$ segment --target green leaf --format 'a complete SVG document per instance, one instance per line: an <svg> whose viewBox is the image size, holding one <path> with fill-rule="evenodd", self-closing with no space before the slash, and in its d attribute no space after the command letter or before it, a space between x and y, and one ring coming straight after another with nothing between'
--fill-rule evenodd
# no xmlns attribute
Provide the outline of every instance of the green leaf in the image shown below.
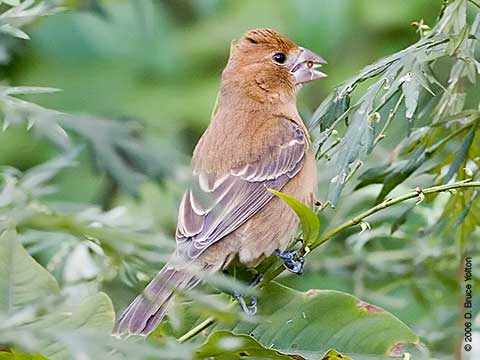
<svg viewBox="0 0 480 360"><path fill-rule="evenodd" d="M331 349L324 353L321 351L304 351L300 350L294 351L279 351L272 348L265 347L251 336L240 334L236 334L230 331L221 330L213 333L209 336L207 340L196 352L195 357L199 359L213 358L217 360L244 359L263 359L286 360L314 360L318 359L325 360L353 360L349 357L344 355L333 349Z"/></svg>
<svg viewBox="0 0 480 360"><path fill-rule="evenodd" d="M381 202L387 194L406 179L425 162L428 157L427 152L424 145L421 145L412 155L409 159L400 161L392 165L390 171L386 176L384 180L384 184L376 200L376 204L377 203Z"/></svg>
<svg viewBox="0 0 480 360"><path fill-rule="evenodd" d="M422 142L424 142L431 128L426 126L414 129L407 138L403 139L397 147L399 155L406 155L410 153L416 149Z"/></svg>
<svg viewBox="0 0 480 360"><path fill-rule="evenodd" d="M10 35L17 38L28 40L30 39L29 35L24 32L21 30L9 24L5 24L1 26L0 27L0 32Z"/></svg>
<svg viewBox="0 0 480 360"><path fill-rule="evenodd" d="M279 197L295 212L299 219L301 223L303 236L304 241L307 246L316 240L318 237L320 229L320 222L318 217L311 209L301 202L294 198L286 194L280 192L273 189L269 189L267 190Z"/></svg>
<svg viewBox="0 0 480 360"><path fill-rule="evenodd" d="M464 205L463 209L456 220L453 226L453 230L456 230L459 226L464 225L465 229L464 228L464 233L470 233L474 232L477 227L479 222L474 220L466 221L469 215L473 215L473 213L478 213L478 209L473 209L474 211L471 210L480 194L479 190L475 190L473 194L470 199L465 203L461 204ZM462 195L465 197L465 194Z"/></svg>
<svg viewBox="0 0 480 360"><path fill-rule="evenodd" d="M414 73L408 73L405 77L405 79L402 84L402 91L405 97L406 115L407 119L411 119L415 112L417 107L420 90L421 85Z"/></svg>
<svg viewBox="0 0 480 360"><path fill-rule="evenodd" d="M332 349L331 349L324 354L321 360L352 360L351 358L343 355L337 351Z"/></svg>
<svg viewBox="0 0 480 360"><path fill-rule="evenodd" d="M61 89L48 87L23 86L18 86L14 87L3 87L2 92L6 95L19 95L36 94L40 94L53 93L61 91Z"/></svg>
<svg viewBox="0 0 480 360"><path fill-rule="evenodd" d="M415 207L415 204L407 208L394 222L391 227L390 235L391 233L391 235L395 233L401 226L405 224L409 215Z"/></svg>
<svg viewBox="0 0 480 360"><path fill-rule="evenodd" d="M26 251L18 240L15 231L11 230L6 230L0 236L0 275L0 312L9 313L36 302L48 296L59 294L59 288L57 283L53 276L32 258Z"/></svg>
<svg viewBox="0 0 480 360"><path fill-rule="evenodd" d="M141 141L139 131L128 123L87 115L80 115L73 117L65 117L60 120L65 128L78 134L88 143L93 151L93 157L99 170L104 171L126 192L133 196L138 196L138 188L148 177L158 179L168 172L169 164L173 163L178 159L166 159L161 157L163 149L151 149Z"/></svg>
<svg viewBox="0 0 480 360"><path fill-rule="evenodd" d="M0 360L48 360L48 359L40 355L36 354L26 354L18 352L17 352L13 350L10 352L0 352Z"/></svg>
<svg viewBox="0 0 480 360"><path fill-rule="evenodd" d="M357 360L354 354L387 355L409 343L418 344L419 340L413 331L393 315L379 308L364 302L353 296L342 292L327 290L312 290L302 293L273 282L265 287L258 303L258 322L241 322L227 328L236 333L249 334L263 345L277 350L283 353L295 353L299 351L309 351L324 352L333 348Z"/></svg>
<svg viewBox="0 0 480 360"><path fill-rule="evenodd" d="M75 160L82 148L78 146L52 159L31 168L24 174L20 181L20 187L28 192L35 194L36 193L42 193L42 189L46 188L50 185L49 182L61 172L68 168L76 165Z"/></svg>
<svg viewBox="0 0 480 360"><path fill-rule="evenodd" d="M303 357L294 357L280 352L274 349L266 348L253 338L251 336L235 334L229 331L221 330L223 331L217 331L211 334L206 342L196 351L196 358L199 359L213 358L217 360L230 360L250 358L276 359L283 360L303 359Z"/></svg>
<svg viewBox="0 0 480 360"><path fill-rule="evenodd" d="M360 105L355 108L351 116L351 122L345 134L338 147L338 152L334 164L335 164L334 175L329 184L328 200L335 207L341 194L349 175L355 167L357 160L365 158L372 148L374 139L374 130L371 125L370 117L373 107L374 99L382 87L382 83L378 82L370 88L364 96L359 101Z"/></svg>
<svg viewBox="0 0 480 360"><path fill-rule="evenodd" d="M20 0L2 0L0 3L4 3L9 5L12 6L16 6L20 4Z"/></svg>
<svg viewBox="0 0 480 360"><path fill-rule="evenodd" d="M322 102L315 112L312 117L312 127L319 126L321 132L327 129L349 108L350 104L350 96L346 94L342 96L337 96L337 94L332 93Z"/></svg>
<svg viewBox="0 0 480 360"><path fill-rule="evenodd" d="M90 296L77 306L73 307L66 304L55 312L47 315L33 323L25 326L25 329L42 334L40 348L43 355L52 360L59 360L68 359L69 350L67 346L71 346L75 345L64 342L75 338L76 334L83 335L89 332L98 334L98 336L110 334L113 328L115 313L110 298L104 293L97 293Z"/></svg>
<svg viewBox="0 0 480 360"><path fill-rule="evenodd" d="M446 175L445 174L444 184L448 183L453 177L467 158L467 157L475 135L475 126L472 127L467 135L465 140L458 150L454 159L450 166L448 171Z"/></svg>
<svg viewBox="0 0 480 360"><path fill-rule="evenodd" d="M371 184L383 183L384 180L391 170L391 164L386 164L374 167L368 169L363 173L358 178L360 182L356 185L355 190L356 190Z"/></svg>

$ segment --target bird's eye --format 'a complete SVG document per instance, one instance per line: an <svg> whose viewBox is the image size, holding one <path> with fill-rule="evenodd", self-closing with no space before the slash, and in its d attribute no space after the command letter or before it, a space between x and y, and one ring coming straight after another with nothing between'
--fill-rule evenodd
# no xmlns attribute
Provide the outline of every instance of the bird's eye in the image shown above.
<svg viewBox="0 0 480 360"><path fill-rule="evenodd" d="M279 64L283 64L286 60L286 55L283 53L275 53L272 58L274 62L275 62Z"/></svg>

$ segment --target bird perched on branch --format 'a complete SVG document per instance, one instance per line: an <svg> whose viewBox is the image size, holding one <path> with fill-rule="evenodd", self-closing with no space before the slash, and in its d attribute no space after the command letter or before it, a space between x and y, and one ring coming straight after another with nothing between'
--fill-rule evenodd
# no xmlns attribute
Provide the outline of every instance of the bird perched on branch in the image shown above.
<svg viewBox="0 0 480 360"><path fill-rule="evenodd" d="M242 263L252 267L275 252L282 257L296 230L297 218L291 209L280 199L266 189L270 188L281 191L306 203L311 203L316 186L316 165L306 128L297 111L296 96L301 84L325 77L318 69L325 61L319 56L270 29L257 29L246 32L239 40L232 43L231 54L222 76L218 106L209 126L197 144L193 156L193 165L197 183L184 194L179 209L176 237L176 250L171 259L143 291L120 316L114 330L116 334L125 333L147 335L154 330L163 318L176 290L188 290L199 283L198 271L217 271L226 268L235 257ZM291 255L289 262L291 270L300 271L302 266L292 266Z"/></svg>

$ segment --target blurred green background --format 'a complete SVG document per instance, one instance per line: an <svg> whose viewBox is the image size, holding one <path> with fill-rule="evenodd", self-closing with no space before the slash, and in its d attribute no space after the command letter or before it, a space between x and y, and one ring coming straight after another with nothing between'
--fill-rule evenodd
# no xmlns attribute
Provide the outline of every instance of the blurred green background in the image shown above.
<svg viewBox="0 0 480 360"><path fill-rule="evenodd" d="M271 27L324 57L329 62L323 69L329 75L328 79L305 86L299 98L299 111L307 121L322 99L338 84L379 58L397 51L415 42L419 36L410 24L423 18L427 24L433 24L442 1L422 0L295 0L233 1L207 0L111 1L99 2L69 2L74 8L31 24L26 30L32 38L29 42L18 40L12 47L11 57L1 67L1 75L15 85L31 85L60 88L63 92L29 97L34 101L50 108L72 113L86 113L133 123L140 129L146 142L166 166L160 181L143 183L138 199L118 190L106 175L96 171L96 165L86 150L82 152L77 166L64 172L57 180L59 191L51 196L51 200L72 201L103 206L123 205L139 216L147 218L161 231L173 236L177 205L184 188L177 181L188 167L192 149L208 123L219 85L221 72L228 58L230 42L250 28ZM352 292L390 310L418 332L436 350L450 352L455 340L452 336L455 314L451 307L456 301L454 277L455 264L388 264L388 255L395 261L412 259L420 246L413 235L406 250L404 239L386 237L389 231L381 227L366 240L375 243L370 250L379 250L371 256L385 256L374 269L356 265L358 254L344 252L354 243L342 242L328 245L324 252L320 251L309 261L305 276L282 279L296 289L327 288ZM0 164L26 169L53 156L58 151L50 143L19 127L0 133ZM360 200L325 215L321 226L351 211L365 209ZM427 274L446 284L444 288L432 288L428 282L418 283L413 281L417 273ZM429 214L418 209L412 222L412 230L428 223ZM391 142L386 141L372 158L384 157ZM401 210L388 211L387 223L391 223ZM382 266L389 267L388 276L382 276ZM365 277L371 289L363 288ZM125 305L127 298L114 301ZM320 192L329 184L320 183Z"/></svg>
<svg viewBox="0 0 480 360"><path fill-rule="evenodd" d="M432 6L432 0L411 1L393 0L388 1L314 0L286 1L218 1L214 0L168 1L103 1L101 9L69 10L37 22L26 29L32 39L16 48L12 58L1 70L12 84L56 87L63 92L35 97L36 102L48 107L69 112L91 113L112 118L134 119L146 127L149 140L156 142L159 138L167 147L187 156L182 159L186 165L194 145L207 125L219 85L220 75L228 57L230 41L249 29L259 27L271 27L320 54L330 62L324 69L330 75L326 80L306 86L300 96L299 109L306 120L333 86L351 76L365 65L414 42L418 37L410 23L421 18L433 23L439 6ZM22 128L0 134L0 163L13 165L21 169L28 168L50 156L52 150L42 140L32 141L32 137ZM103 179L93 173L91 166L82 160L82 165L62 178L63 186L58 196L63 199L96 203Z"/></svg>

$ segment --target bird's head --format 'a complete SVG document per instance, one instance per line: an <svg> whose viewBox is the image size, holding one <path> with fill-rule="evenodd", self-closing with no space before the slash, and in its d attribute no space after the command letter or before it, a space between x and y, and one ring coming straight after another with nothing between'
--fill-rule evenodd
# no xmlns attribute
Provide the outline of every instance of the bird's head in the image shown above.
<svg viewBox="0 0 480 360"><path fill-rule="evenodd" d="M235 82L236 86L241 85L245 87L250 95L260 99L269 99L294 97L297 90L301 84L326 77L319 69L326 61L313 52L296 44L292 41L271 29L255 29L247 32L237 41L233 42L229 61L223 73L223 82Z"/></svg>

